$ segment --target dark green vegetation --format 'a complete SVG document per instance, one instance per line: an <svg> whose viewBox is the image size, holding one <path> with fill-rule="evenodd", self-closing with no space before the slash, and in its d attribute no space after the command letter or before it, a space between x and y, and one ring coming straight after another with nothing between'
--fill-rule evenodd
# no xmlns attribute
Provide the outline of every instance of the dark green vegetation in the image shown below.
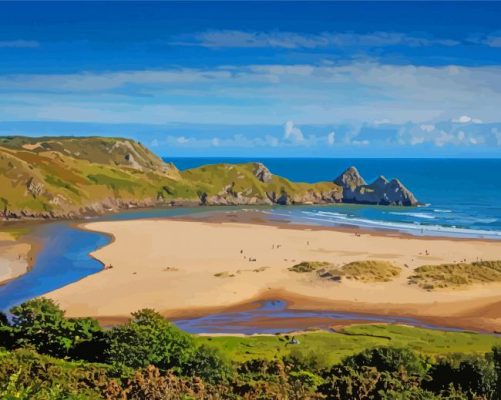
<svg viewBox="0 0 501 400"><path fill-rule="evenodd" d="M468 286L474 284L497 282L501 282L501 261L477 261L479 262L432 265L427 265L416 268L413 276L409 277L409 283L417 285L424 289L431 290L445 288L459 288Z"/></svg>
<svg viewBox="0 0 501 400"><path fill-rule="evenodd" d="M10 322L2 315L0 324L0 398L7 399L194 399L414 399L496 400L501 398L501 346L501 339L493 336L468 333L449 333L397 326L353 326L340 334L314 333L297 336L300 344L294 344L288 335L249 337L194 337L181 331L152 310L137 311L126 324L103 330L94 320L66 318L63 313L51 300L39 299L29 301L11 310L13 317Z"/></svg>
<svg viewBox="0 0 501 400"><path fill-rule="evenodd" d="M30 138L26 137L0 137L0 216L7 218L24 218L33 217L56 218L78 217L84 215L93 215L125 208L182 204L260 204L323 203L339 202L342 198L342 188L332 182L326 182L314 184L296 183L271 174L262 164L254 163L232 165L226 164L211 165L180 172L173 164L164 162L139 143L129 139L90 137L83 138L61 137Z"/></svg>

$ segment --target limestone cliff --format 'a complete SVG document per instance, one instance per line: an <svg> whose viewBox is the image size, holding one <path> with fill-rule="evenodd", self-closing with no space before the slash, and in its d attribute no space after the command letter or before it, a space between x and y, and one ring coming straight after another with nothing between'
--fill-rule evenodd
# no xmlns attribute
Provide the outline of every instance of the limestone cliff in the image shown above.
<svg viewBox="0 0 501 400"><path fill-rule="evenodd" d="M334 182L343 188L343 202L350 203L385 205L414 206L419 203L413 194L397 179L393 179L389 182L385 177L381 176L368 185L355 167L350 167L337 177Z"/></svg>

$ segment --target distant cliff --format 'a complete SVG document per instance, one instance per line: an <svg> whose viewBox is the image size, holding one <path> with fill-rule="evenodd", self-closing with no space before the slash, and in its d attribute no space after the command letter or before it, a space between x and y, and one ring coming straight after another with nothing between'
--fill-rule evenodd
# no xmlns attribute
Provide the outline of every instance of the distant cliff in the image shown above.
<svg viewBox="0 0 501 400"><path fill-rule="evenodd" d="M415 197L397 180L388 181L382 176L368 186L353 166L333 181L311 184L293 182L273 174L261 163L207 165L181 172L172 164L164 162L138 142L129 139L93 137L78 138L74 137L2 137L0 141L0 218L77 218L88 215L97 215L129 208L175 205L316 204L348 202L353 203L412 206L417 204Z"/></svg>
<svg viewBox="0 0 501 400"><path fill-rule="evenodd" d="M334 182L339 186L343 188L343 202L350 203L384 205L415 206L418 202L414 195L397 179L393 179L389 181L382 175L370 184L367 184L355 167L350 167L341 174Z"/></svg>

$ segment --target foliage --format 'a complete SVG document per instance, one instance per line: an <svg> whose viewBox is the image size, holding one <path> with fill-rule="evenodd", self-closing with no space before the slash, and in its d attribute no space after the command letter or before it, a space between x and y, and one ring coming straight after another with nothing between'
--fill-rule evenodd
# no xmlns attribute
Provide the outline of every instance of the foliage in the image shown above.
<svg viewBox="0 0 501 400"><path fill-rule="evenodd" d="M184 375L203 378L204 381L211 383L218 383L227 381L232 376L232 368L228 361L222 357L220 353L215 349L207 346L200 346L182 366Z"/></svg>
<svg viewBox="0 0 501 400"><path fill-rule="evenodd" d="M99 398L101 393L114 380L107 375L108 367L96 364L67 362L46 356L41 356L31 350L20 349L12 352L0 352L0 399L11 399L41 400L50 399L92 399Z"/></svg>
<svg viewBox="0 0 501 400"><path fill-rule="evenodd" d="M325 267L331 264L327 262L317 261L304 261L300 263L293 266L289 268L289 271L300 273L305 273L314 271L322 267Z"/></svg>
<svg viewBox="0 0 501 400"><path fill-rule="evenodd" d="M467 394L468 398L474 398L473 395L481 396L479 398L491 399L496 391L497 380L498 376L493 363L485 357L469 357L458 362L450 359L443 359L431 367L429 374L431 379L424 384L425 387L436 393L450 394L455 390L459 390Z"/></svg>
<svg viewBox="0 0 501 400"><path fill-rule="evenodd" d="M430 290L448 288L459 288L474 284L482 283L501 282L501 261L497 260L495 261L481 261L469 263L456 263L433 265L426 265L416 268L413 275L409 277L409 283L417 285L424 289Z"/></svg>
<svg viewBox="0 0 501 400"><path fill-rule="evenodd" d="M323 365L332 365L340 362L345 358L369 348L388 346L407 348L418 353L432 357L450 354L455 352L484 354L494 346L501 346L501 337L494 335L465 332L442 331L401 325L377 324L366 324L364 325L354 325L338 330L336 334L318 331L295 336L300 341L300 345L290 345L290 335L270 335L242 337L228 336L195 336L194 339L198 345L205 345L216 348L228 359L240 362L258 358L269 360L288 357L292 352L301 357L300 353L318 358Z"/></svg>
<svg viewBox="0 0 501 400"><path fill-rule="evenodd" d="M144 309L132 314L132 318L128 323L114 327L109 334L109 346L107 350L107 355L109 362L120 367L127 367L135 369L142 368L153 365L164 371L171 368L178 369L185 365L193 356L195 346L190 336L183 332L167 321L159 314L149 309Z"/></svg>
<svg viewBox="0 0 501 400"><path fill-rule="evenodd" d="M368 349L360 353L345 359L344 365L355 369L363 367L373 367L380 371L395 373L405 371L410 374L421 376L425 374L428 368L426 361L415 353L407 349L402 349L387 347L379 347L381 348Z"/></svg>
<svg viewBox="0 0 501 400"><path fill-rule="evenodd" d="M301 335L300 344L290 346L288 336L266 336L242 338L196 338L181 331L153 310L145 309L132 314L131 321L103 331L94 319L65 318L63 311L51 300L37 299L13 308L13 323L0 313L0 345L11 350L0 350L0 398L33 400L155 399L295 400L346 399L373 400L497 400L501 398L501 347L495 345L491 351L478 351L497 342L494 336L434 331L398 326L354 326L341 334L317 333ZM239 360L230 355L245 351L242 343L255 346L275 346L275 353L267 353L268 357ZM428 353L409 349L412 340L427 343ZM439 338L457 348L466 349L470 354L451 353L449 347L437 343ZM356 340L357 346L349 347L346 354L335 349ZM483 345L472 348L475 340ZM283 350L277 351L276 346L283 346ZM337 357L329 355L336 350Z"/></svg>
<svg viewBox="0 0 501 400"><path fill-rule="evenodd" d="M399 275L402 269L387 261L371 260L365 260L363 261L356 261L346 264L339 268L329 269L329 274L336 276L340 276L347 279L359 280L365 282L386 282L390 281Z"/></svg>
<svg viewBox="0 0 501 400"><path fill-rule="evenodd" d="M67 320L64 317L64 312L51 300L43 298L28 301L18 306L14 307L11 311L13 315L13 331L16 338L16 347L34 347L38 352L62 358L67 355L72 345L72 332Z"/></svg>

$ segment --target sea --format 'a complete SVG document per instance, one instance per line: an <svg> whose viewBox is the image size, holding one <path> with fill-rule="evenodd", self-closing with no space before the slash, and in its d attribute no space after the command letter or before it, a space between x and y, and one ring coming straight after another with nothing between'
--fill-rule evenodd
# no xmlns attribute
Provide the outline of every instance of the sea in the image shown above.
<svg viewBox="0 0 501 400"><path fill-rule="evenodd" d="M419 236L438 236L493 239L501 241L501 159L396 159L294 158L214 158L165 158L166 161L173 162L181 171L207 164L228 163L262 162L275 174L300 182L332 181L348 167L355 166L368 184L381 175L389 179L398 178L407 188L413 192L422 205L418 207L399 207L356 205L334 205L283 207L275 207L263 212L295 222L320 225L356 227L368 229L399 231Z"/></svg>

